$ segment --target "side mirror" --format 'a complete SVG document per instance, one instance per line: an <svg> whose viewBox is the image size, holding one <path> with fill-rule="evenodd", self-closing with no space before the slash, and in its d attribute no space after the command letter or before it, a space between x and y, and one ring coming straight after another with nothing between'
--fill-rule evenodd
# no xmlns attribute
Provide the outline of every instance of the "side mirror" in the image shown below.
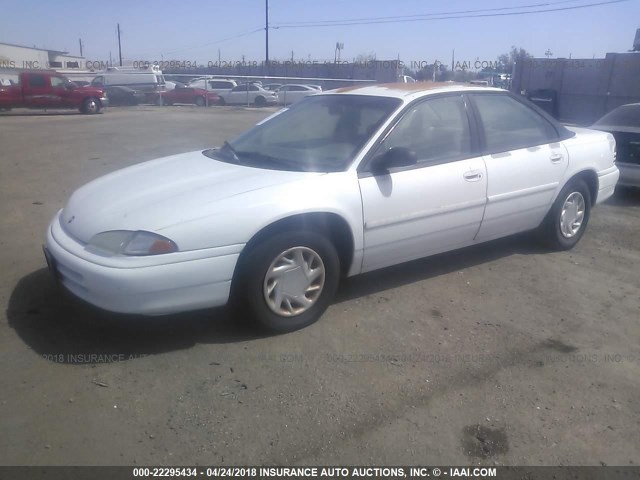
<svg viewBox="0 0 640 480"><path fill-rule="evenodd" d="M73 82L68 82L65 84L65 88L68 90L72 90L76 88L77 88L77 84L76 84Z"/></svg>
<svg viewBox="0 0 640 480"><path fill-rule="evenodd" d="M393 168L400 167L405 167L415 165L417 162L417 158L416 153L405 147L392 147L384 153L374 157L371 163L371 171L374 173L384 173Z"/></svg>

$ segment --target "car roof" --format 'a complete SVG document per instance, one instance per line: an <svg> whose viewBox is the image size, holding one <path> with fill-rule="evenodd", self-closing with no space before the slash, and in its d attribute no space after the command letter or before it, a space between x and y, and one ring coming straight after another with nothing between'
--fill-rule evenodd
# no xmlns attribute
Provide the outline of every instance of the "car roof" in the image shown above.
<svg viewBox="0 0 640 480"><path fill-rule="evenodd" d="M471 92L469 91L484 92L489 91L507 93L504 89L457 83L454 84L445 82L417 82L415 83L394 83L344 87L324 92L332 94L351 94L381 96L405 99L409 97L415 98L431 94L453 92Z"/></svg>

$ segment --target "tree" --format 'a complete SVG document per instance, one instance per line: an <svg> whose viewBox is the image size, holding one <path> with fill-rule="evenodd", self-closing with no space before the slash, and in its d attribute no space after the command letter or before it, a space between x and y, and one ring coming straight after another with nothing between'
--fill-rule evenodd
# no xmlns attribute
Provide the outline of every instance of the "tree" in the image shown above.
<svg viewBox="0 0 640 480"><path fill-rule="evenodd" d="M376 61L376 54L373 52L367 53L369 54L363 53L359 54L358 56L354 58L354 63L365 64L369 64Z"/></svg>
<svg viewBox="0 0 640 480"><path fill-rule="evenodd" d="M416 72L414 78L420 81L431 81L435 78L436 81L443 81L449 78L450 74L448 70L447 71L447 66L437 61L433 63L435 64L430 64L423 67L423 68Z"/></svg>
<svg viewBox="0 0 640 480"><path fill-rule="evenodd" d="M519 62L526 58L530 58L534 57L530 54L522 47L518 48L514 46L512 46L510 51L502 54L498 56L498 60L502 73L511 73L513 68L514 63Z"/></svg>

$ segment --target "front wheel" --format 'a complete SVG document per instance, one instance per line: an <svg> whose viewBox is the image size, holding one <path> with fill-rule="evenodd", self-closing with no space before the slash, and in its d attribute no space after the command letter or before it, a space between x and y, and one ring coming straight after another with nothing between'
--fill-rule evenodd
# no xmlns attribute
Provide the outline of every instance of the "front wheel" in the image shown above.
<svg viewBox="0 0 640 480"><path fill-rule="evenodd" d="M266 100L264 97L260 96L258 96L255 100L255 105L259 107L266 105Z"/></svg>
<svg viewBox="0 0 640 480"><path fill-rule="evenodd" d="M101 107L99 101L95 98L91 97L84 100L81 108L81 112L87 114L95 114L99 113Z"/></svg>
<svg viewBox="0 0 640 480"><path fill-rule="evenodd" d="M280 332L290 332L304 327L316 322L330 304L339 283L340 261L334 245L322 234L314 232L287 231L274 235L256 246L249 252L240 266L240 279L234 287L234 294L251 318L270 330Z"/></svg>
<svg viewBox="0 0 640 480"><path fill-rule="evenodd" d="M538 231L539 237L549 247L556 250L568 250L572 248L578 243L585 231L590 217L591 203L591 196L589 188L583 180L575 180L568 183L561 191Z"/></svg>

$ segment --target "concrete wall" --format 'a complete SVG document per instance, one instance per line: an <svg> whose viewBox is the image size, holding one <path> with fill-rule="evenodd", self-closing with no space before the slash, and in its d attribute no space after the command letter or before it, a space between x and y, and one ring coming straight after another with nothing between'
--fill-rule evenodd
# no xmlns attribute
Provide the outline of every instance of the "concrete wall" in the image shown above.
<svg viewBox="0 0 640 480"><path fill-rule="evenodd" d="M557 91L557 116L562 121L588 125L618 106L628 103L640 102L640 53L608 53L604 59L550 59L532 58L515 65L512 90L518 93L525 94L541 89Z"/></svg>

